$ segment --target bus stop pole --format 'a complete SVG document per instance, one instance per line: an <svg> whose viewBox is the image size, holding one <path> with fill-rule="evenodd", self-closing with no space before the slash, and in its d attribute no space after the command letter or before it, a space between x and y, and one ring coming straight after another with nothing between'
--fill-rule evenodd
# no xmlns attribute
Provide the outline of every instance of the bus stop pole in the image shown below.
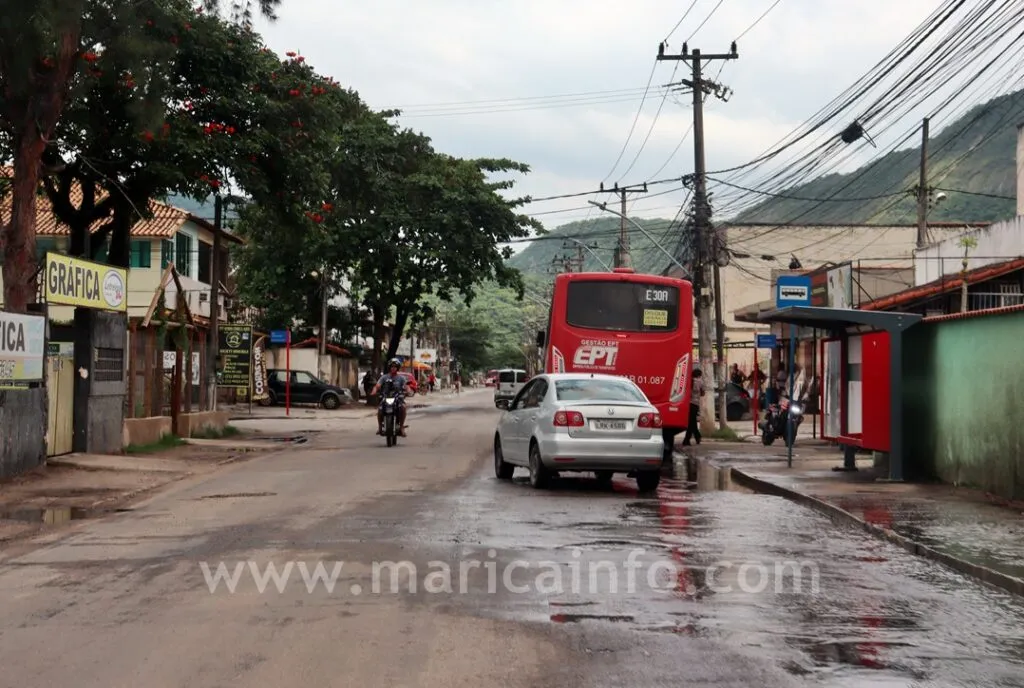
<svg viewBox="0 0 1024 688"><path fill-rule="evenodd" d="M789 349L789 398L790 408L795 402L793 398L794 393L795 371L796 339L796 325L790 325L789 332L790 336ZM787 409L787 436L788 440L787 455L787 467L791 468L792 464L793 452L792 448L795 439L792 414Z"/></svg>
<svg viewBox="0 0 1024 688"><path fill-rule="evenodd" d="M756 437L758 433L758 407L759 389L760 385L759 380L758 355L759 350L757 347L757 336L755 333L753 368L753 394L752 405L753 411L752 415L753 419L753 435Z"/></svg>

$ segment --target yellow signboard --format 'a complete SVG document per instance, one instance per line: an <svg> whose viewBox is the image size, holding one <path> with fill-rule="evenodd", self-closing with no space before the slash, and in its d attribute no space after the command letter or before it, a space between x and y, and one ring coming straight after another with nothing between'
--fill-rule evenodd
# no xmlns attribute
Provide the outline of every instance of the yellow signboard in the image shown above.
<svg viewBox="0 0 1024 688"><path fill-rule="evenodd" d="M643 312L643 325L649 327L668 327L668 310L659 310L645 309Z"/></svg>
<svg viewBox="0 0 1024 688"><path fill-rule="evenodd" d="M49 304L75 306L111 311L127 311L127 270L54 253L47 253L45 269L45 298Z"/></svg>

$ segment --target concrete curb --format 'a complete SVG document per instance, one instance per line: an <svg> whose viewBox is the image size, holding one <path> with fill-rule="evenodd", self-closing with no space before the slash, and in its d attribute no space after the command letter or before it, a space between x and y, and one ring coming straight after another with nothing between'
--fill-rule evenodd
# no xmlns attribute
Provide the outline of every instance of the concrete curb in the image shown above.
<svg viewBox="0 0 1024 688"><path fill-rule="evenodd" d="M753 476L740 469L730 467L733 482L757 492L782 497L815 510L829 517L834 521L858 527L872 535L892 543L911 553L942 564L958 572L972 577L1016 595L1024 597L1024 580L960 559L908 538L893 531L870 523L835 505L814 497Z"/></svg>

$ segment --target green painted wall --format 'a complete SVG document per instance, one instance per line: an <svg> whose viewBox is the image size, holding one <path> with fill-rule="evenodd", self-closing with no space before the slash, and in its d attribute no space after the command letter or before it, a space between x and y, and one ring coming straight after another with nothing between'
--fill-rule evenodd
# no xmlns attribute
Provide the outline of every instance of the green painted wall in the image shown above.
<svg viewBox="0 0 1024 688"><path fill-rule="evenodd" d="M908 451L908 477L921 479L934 478L947 483L977 487L1008 498L1024 499L1024 311L921 324L907 331L905 343L905 440Z"/></svg>

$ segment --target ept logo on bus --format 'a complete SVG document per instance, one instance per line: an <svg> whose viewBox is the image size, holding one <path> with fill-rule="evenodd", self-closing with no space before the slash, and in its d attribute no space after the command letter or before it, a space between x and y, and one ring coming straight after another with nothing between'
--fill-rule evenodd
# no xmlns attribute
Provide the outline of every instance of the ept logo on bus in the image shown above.
<svg viewBox="0 0 1024 688"><path fill-rule="evenodd" d="M580 347L576 350L573 361L574 366L582 368L595 368L605 370L614 370L618 353L618 342L603 340L582 340Z"/></svg>

